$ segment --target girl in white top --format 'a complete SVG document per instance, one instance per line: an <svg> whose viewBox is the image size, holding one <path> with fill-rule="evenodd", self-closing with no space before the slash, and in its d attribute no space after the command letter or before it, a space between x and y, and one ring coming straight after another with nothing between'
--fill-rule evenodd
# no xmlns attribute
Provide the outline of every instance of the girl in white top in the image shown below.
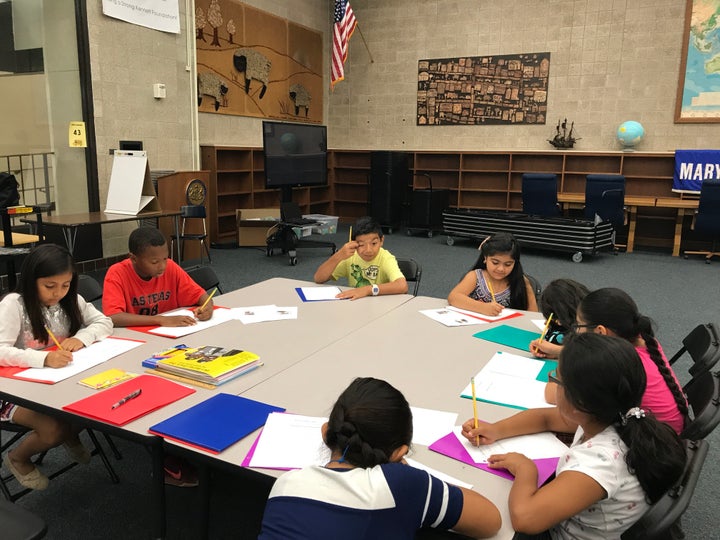
<svg viewBox="0 0 720 540"><path fill-rule="evenodd" d="M484 424L475 429L473 419L463 424L463 434L474 444L487 444L502 438L546 431L575 432L574 442L558 462L555 479L537 488L537 470L533 461L517 453L490 456L490 467L506 469L516 477L509 495L510 516L516 531L538 538L595 540L616 539L643 515L649 505L658 500L676 481L683 472L685 457L684 446L672 428L659 421L639 407L646 385L645 371L636 351L628 341L615 337L586 333L569 336L560 355L557 375L550 376L558 385L557 408L527 410L494 424Z"/></svg>
<svg viewBox="0 0 720 540"><path fill-rule="evenodd" d="M43 244L32 250L23 263L17 293L8 294L0 303L0 365L5 366L61 368L72 362L72 353L112 334L112 321L77 294L78 279L69 250L53 244ZM63 443L72 458L79 462L88 463L90 455L78 439L79 430L60 420L0 399L0 420L9 421L33 429L18 444L3 457L3 461L22 486L32 489L46 489L49 479L37 469L30 459L35 455ZM61 346L55 350L44 350L53 345L53 335Z"/></svg>

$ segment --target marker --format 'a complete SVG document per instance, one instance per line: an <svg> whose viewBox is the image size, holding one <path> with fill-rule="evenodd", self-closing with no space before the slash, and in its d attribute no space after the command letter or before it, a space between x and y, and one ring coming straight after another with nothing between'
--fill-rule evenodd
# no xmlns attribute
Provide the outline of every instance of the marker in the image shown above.
<svg viewBox="0 0 720 540"><path fill-rule="evenodd" d="M474 424L474 428L477 429L478 427L478 423L477 404L474 377L471 377L471 382L472 400L473 406ZM479 434L476 438L477 443L479 446Z"/></svg>
<svg viewBox="0 0 720 540"><path fill-rule="evenodd" d="M214 290L213 290L205 301L199 309L199 310L203 310L204 309L215 294L217 292L217 288L216 286Z"/></svg>
<svg viewBox="0 0 720 540"><path fill-rule="evenodd" d="M134 399L141 395L142 391L142 389L137 389L137 390L119 400L119 401L112 405L111 409L116 409L130 400Z"/></svg>
<svg viewBox="0 0 720 540"><path fill-rule="evenodd" d="M48 326L44 326L48 334L51 339L55 344L56 345L58 350L64 350L59 342L53 333L49 328Z"/></svg>

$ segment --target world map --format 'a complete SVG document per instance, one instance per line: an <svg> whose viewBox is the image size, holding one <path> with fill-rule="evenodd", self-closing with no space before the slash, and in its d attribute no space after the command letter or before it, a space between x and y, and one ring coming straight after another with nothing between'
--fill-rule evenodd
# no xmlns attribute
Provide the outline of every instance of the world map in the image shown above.
<svg viewBox="0 0 720 540"><path fill-rule="evenodd" d="M692 10L688 41L688 48L685 72L685 82L682 95L681 116L685 118L700 118L709 117L716 118L720 112L720 2L716 0L694 0Z"/></svg>

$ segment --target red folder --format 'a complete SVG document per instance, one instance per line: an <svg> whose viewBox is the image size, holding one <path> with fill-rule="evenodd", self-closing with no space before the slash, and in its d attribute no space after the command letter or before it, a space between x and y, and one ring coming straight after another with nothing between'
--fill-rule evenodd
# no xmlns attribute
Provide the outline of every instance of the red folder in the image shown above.
<svg viewBox="0 0 720 540"><path fill-rule="evenodd" d="M141 375L128 381L63 407L65 410L112 424L120 426L187 396L195 392L195 389L183 385L164 378L148 375ZM137 397L129 400L113 410L112 406L139 389L143 392Z"/></svg>

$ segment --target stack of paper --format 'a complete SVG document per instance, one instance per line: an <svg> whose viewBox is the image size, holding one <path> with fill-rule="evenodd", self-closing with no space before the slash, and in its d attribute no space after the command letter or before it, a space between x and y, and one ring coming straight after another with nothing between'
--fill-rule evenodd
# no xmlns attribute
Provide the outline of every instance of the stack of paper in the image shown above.
<svg viewBox="0 0 720 540"><path fill-rule="evenodd" d="M113 368L83 379L77 382L84 386L95 389L102 389L110 387L130 379L136 376L136 374Z"/></svg>
<svg viewBox="0 0 720 540"><path fill-rule="evenodd" d="M299 287L295 289L303 302L316 301L337 300L339 299L335 297L342 292L340 288L336 286L320 286L316 287Z"/></svg>
<svg viewBox="0 0 720 540"><path fill-rule="evenodd" d="M157 361L156 369L175 375L213 385L218 385L240 376L260 366L259 356L253 353L237 349L227 349L217 346L205 346L197 348L178 349L168 357Z"/></svg>
<svg viewBox="0 0 720 540"><path fill-rule="evenodd" d="M182 337L226 322L232 320L232 313L230 309L220 307L216 305L211 319L204 321L199 321L195 324L190 326L174 327L162 326L146 329L150 333L166 337ZM195 311L188 309L182 309L160 314L163 316L183 316L195 317ZM133 329L137 329L141 331L143 327L133 327Z"/></svg>

